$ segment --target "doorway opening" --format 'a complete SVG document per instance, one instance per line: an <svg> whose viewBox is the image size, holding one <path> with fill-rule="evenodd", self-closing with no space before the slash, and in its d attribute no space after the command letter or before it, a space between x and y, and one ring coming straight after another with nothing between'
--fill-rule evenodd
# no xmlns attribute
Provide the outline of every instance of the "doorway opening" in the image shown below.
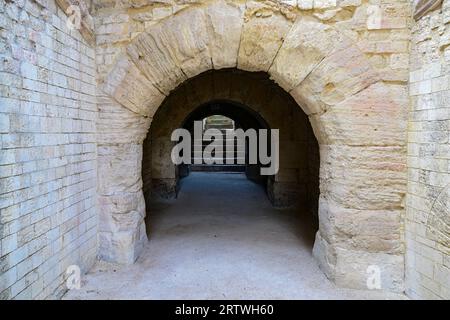
<svg viewBox="0 0 450 320"><path fill-rule="evenodd" d="M286 92L280 88L263 73L252 73L232 69L217 71L209 71L185 82L170 94L155 114L143 148L142 178L147 210L147 230L150 240L156 236L160 215L171 207L176 211L181 202L184 214L207 210L203 204L210 208L210 218L217 214L216 209L220 207L231 214L239 211L240 203L244 203L244 207L254 205L253 209L247 208L247 212L260 213L259 204L264 204L273 211L274 217L284 215L288 216L297 221L295 225L309 226L307 246L311 251L314 240L314 235L318 228L319 168L319 148L307 116ZM223 163L207 164L203 158L201 163L174 165L171 158L171 151L177 142L170 139L174 129L183 128L193 133L195 121L200 121L203 133L209 129L216 129L225 135L227 130L242 129L268 130L279 129L279 171L274 175L267 176L261 175L262 163L250 164L248 160L248 139L243 153L239 153L236 147L232 160L244 159L243 163L226 164L226 152L213 154L216 159L221 158ZM220 94L207 92L206 82L214 81L215 91L220 90L221 80L224 87L231 81L234 85L227 94L228 98L224 99ZM191 159L195 160L194 147L196 143L203 149L210 142L193 138ZM189 197L192 202L183 203L182 197ZM173 221L183 221L180 216Z"/></svg>

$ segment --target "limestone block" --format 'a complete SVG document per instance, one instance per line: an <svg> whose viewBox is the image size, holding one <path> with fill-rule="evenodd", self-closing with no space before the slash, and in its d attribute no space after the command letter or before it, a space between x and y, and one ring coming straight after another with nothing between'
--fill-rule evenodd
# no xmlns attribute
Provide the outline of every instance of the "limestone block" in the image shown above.
<svg viewBox="0 0 450 320"><path fill-rule="evenodd" d="M192 77L202 72L212 68L211 58L208 45L209 41L205 15L202 10L192 9L190 10L182 11L158 24L153 25L144 33L138 36L127 48L127 52L138 67L161 91L167 94L179 84L188 78Z"/></svg>
<svg viewBox="0 0 450 320"><path fill-rule="evenodd" d="M206 8L206 17L208 26L210 41L210 50L212 58L212 62L215 69L228 68L236 67L243 22L244 21L243 16L244 11L241 6L229 4L220 1L211 5Z"/></svg>
<svg viewBox="0 0 450 320"><path fill-rule="evenodd" d="M244 24L241 39L238 61L238 68L247 71L268 71L276 55L292 24L292 22L279 13L272 12L262 16L250 16Z"/></svg>
<svg viewBox="0 0 450 320"><path fill-rule="evenodd" d="M337 5L337 0L314 0L314 8L317 9L324 9L335 8Z"/></svg>
<svg viewBox="0 0 450 320"><path fill-rule="evenodd" d="M114 214L106 212L103 214L99 214L99 225L101 225L103 230L100 230L100 232L105 231L115 233L132 230L136 229L144 219L142 212L135 211L131 211L124 214Z"/></svg>
<svg viewBox="0 0 450 320"><path fill-rule="evenodd" d="M381 252L395 254L401 254L403 251L403 246L401 240L401 231L402 215L404 213L400 210L359 210L342 207L328 198L326 205L320 208L321 211L320 218L327 216L326 221L332 219L334 223L330 231L333 239L333 243L342 248L372 252Z"/></svg>
<svg viewBox="0 0 450 320"><path fill-rule="evenodd" d="M170 7L156 7L152 9L152 13L153 19L157 20L162 19L171 15L172 13L172 8Z"/></svg>
<svg viewBox="0 0 450 320"><path fill-rule="evenodd" d="M151 118L144 117L133 112L114 101L108 101L106 102L97 104L100 111L96 125L97 132L96 136L98 145L133 143L138 144L143 142L147 134L147 131L150 125Z"/></svg>
<svg viewBox="0 0 450 320"><path fill-rule="evenodd" d="M182 85L175 91L166 99L161 107L156 114L151 126L149 134L151 134L152 138L164 136L170 136L172 132L175 127L180 127L184 118L185 114L181 110L184 110L189 104L187 100L187 93L186 86ZM170 113L170 109L166 107L171 105L175 105L179 107L180 111L174 114ZM170 121L160 121L158 120L165 117L170 118Z"/></svg>
<svg viewBox="0 0 450 320"><path fill-rule="evenodd" d="M341 102L381 79L377 73L368 62L366 58L358 48L353 46L342 50L341 50L325 58L306 78L302 83L291 91L291 94L297 102L305 107L305 111L308 115L314 113L320 113Z"/></svg>
<svg viewBox="0 0 450 320"><path fill-rule="evenodd" d="M285 5L294 7L297 6L297 0L279 0L280 3Z"/></svg>
<svg viewBox="0 0 450 320"><path fill-rule="evenodd" d="M133 264L141 253L147 240L144 223L142 222L137 230L130 230L111 233L109 232L99 232L99 259L106 261L122 264Z"/></svg>
<svg viewBox="0 0 450 320"><path fill-rule="evenodd" d="M312 70L326 57L330 55L334 52L350 46L350 42L343 34L332 27L318 22L300 17L294 24L288 34L279 51L269 72L272 78L283 88L288 91L299 85Z"/></svg>
<svg viewBox="0 0 450 320"><path fill-rule="evenodd" d="M145 217L145 204L142 192L136 192L134 193L123 193L106 196L99 196L98 202L99 214L99 231L110 232L133 229L137 227L139 222Z"/></svg>
<svg viewBox="0 0 450 320"><path fill-rule="evenodd" d="M169 35L165 34L167 27L161 24L156 24L148 29L147 32L143 33L136 37L133 41L127 48L127 52L135 64L158 89L166 95L175 87L185 80L186 76L179 65L173 53L166 44L171 42Z"/></svg>
<svg viewBox="0 0 450 320"><path fill-rule="evenodd" d="M304 10L312 10L314 7L314 0L298 0L298 4L297 4L299 9Z"/></svg>
<svg viewBox="0 0 450 320"><path fill-rule="evenodd" d="M408 94L406 86L396 85L388 85L380 82L372 85L332 107L330 107L326 113L311 116L313 124L322 124L316 131L321 140L329 143L333 143L337 142L352 145L398 145L405 144L406 141L407 117Z"/></svg>
<svg viewBox="0 0 450 320"><path fill-rule="evenodd" d="M152 140L152 158L152 178L157 179L172 179L176 178L175 166L171 159L171 152L173 147L175 143L170 140L170 136L165 136L163 137L159 137Z"/></svg>
<svg viewBox="0 0 450 320"><path fill-rule="evenodd" d="M159 90L155 88L152 84L139 70L134 63L125 57L121 57L114 68L108 76L103 87L103 91L111 96L124 106L130 110L146 117L152 117L156 110L163 101L165 97Z"/></svg>
<svg viewBox="0 0 450 320"><path fill-rule="evenodd" d="M111 195L120 192L136 192L140 190L142 186L141 172L142 150L142 145L138 144L128 144L124 145L116 145L98 146L98 175L100 178L98 182L98 192L102 195Z"/></svg>

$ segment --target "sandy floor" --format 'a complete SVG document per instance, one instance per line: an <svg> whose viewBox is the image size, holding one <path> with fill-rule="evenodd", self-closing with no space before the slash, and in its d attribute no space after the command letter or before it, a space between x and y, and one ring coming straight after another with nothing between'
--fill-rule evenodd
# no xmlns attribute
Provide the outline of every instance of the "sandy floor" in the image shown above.
<svg viewBox="0 0 450 320"><path fill-rule="evenodd" d="M69 291L64 299L404 299L405 296L372 291L362 291L336 288L321 272L311 254L315 230L310 221L300 214L289 210L277 210L272 208L262 188L245 179L242 174L194 173L184 180L177 201L153 204L149 218L149 244L135 265L124 267L99 262L83 279L82 289Z"/></svg>

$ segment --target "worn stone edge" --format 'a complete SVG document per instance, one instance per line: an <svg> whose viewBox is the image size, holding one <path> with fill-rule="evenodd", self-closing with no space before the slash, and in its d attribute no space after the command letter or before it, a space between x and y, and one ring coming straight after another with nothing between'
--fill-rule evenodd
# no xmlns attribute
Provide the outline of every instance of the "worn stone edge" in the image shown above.
<svg viewBox="0 0 450 320"><path fill-rule="evenodd" d="M81 25L79 31L81 35L87 42L90 46L94 46L96 43L95 35L93 26L91 22L93 19L88 10L83 0L55 0L58 6L67 14L66 9L72 5L80 7L81 17Z"/></svg>
<svg viewBox="0 0 450 320"><path fill-rule="evenodd" d="M418 1L420 2L415 6L414 15L415 16L413 16L416 21L420 19L426 15L428 13L438 8L442 5L443 0L426 0L422 1Z"/></svg>

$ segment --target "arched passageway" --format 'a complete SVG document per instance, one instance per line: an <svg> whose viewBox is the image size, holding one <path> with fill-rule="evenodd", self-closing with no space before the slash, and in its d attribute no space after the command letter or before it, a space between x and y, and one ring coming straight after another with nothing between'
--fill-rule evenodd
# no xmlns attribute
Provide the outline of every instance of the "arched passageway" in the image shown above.
<svg viewBox="0 0 450 320"><path fill-rule="evenodd" d="M402 243L402 221L406 181L405 135L407 95L404 87L386 79L376 70L356 39L340 29L343 24L329 25L310 17L291 15L275 8L259 8L265 4L242 5L217 1L205 6L189 8L152 25L132 40L118 57L114 67L102 81L103 96L99 96L98 144L99 242L101 259L128 264L135 262L147 241L144 219L146 214L142 175L143 143L156 113L165 101L178 100L179 111L166 124L178 123L177 114L184 114L184 108L194 108L213 99L240 101L233 94L239 92L245 100L254 97L256 108L279 96L272 91L261 91L245 82L232 82L228 76L219 72L190 88L182 84L207 71L231 68L269 75L307 116L319 144L320 164L319 228L314 245L314 255L325 274L339 285L366 289L368 267L376 266L381 274L381 287L386 290L402 291L404 281L404 249ZM279 126L292 116L287 111L276 116ZM275 180L273 190L285 190L285 180ZM180 94L170 97L177 87ZM284 178L296 176L289 173Z"/></svg>

